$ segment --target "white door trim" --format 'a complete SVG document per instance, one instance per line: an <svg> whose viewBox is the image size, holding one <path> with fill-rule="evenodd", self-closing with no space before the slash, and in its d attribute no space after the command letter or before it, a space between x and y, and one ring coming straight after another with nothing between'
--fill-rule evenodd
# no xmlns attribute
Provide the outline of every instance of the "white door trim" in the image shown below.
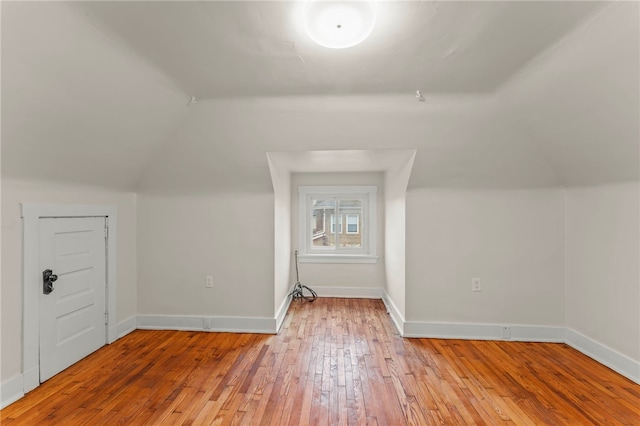
<svg viewBox="0 0 640 426"><path fill-rule="evenodd" d="M22 204L23 232L23 370L24 392L28 392L40 385L39 376L39 290L41 290L41 278L39 268L39 219L44 218L69 217L106 217L109 231L106 254L107 258L106 297L106 307L108 315L106 342L111 343L117 339L116 306L116 260L117 210L115 206L88 205L52 205Z"/></svg>

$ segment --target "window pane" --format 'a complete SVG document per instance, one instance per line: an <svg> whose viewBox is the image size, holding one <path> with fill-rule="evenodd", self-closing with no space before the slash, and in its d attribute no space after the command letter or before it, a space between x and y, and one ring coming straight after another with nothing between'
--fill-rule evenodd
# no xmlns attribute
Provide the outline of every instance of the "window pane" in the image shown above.
<svg viewBox="0 0 640 426"><path fill-rule="evenodd" d="M358 233L358 227L359 217L356 215L348 215L346 216L347 220L347 233L353 234L354 233Z"/></svg>
<svg viewBox="0 0 640 426"><path fill-rule="evenodd" d="M336 199L314 199L312 201L312 245L315 247L331 247L335 248L335 234L333 233L335 229L335 213Z"/></svg>
<svg viewBox="0 0 640 426"><path fill-rule="evenodd" d="M299 239L302 261L325 262L335 261L356 262L362 260L366 262L375 261L377 249L376 227L376 186L371 186L300 186L298 190L299 218Z"/></svg>
<svg viewBox="0 0 640 426"><path fill-rule="evenodd" d="M362 199L340 199L338 203L339 207L338 212L340 216L344 215L346 222L346 234L340 235L339 242L339 246L343 247L362 248L363 244L362 235L362 219L364 200Z"/></svg>

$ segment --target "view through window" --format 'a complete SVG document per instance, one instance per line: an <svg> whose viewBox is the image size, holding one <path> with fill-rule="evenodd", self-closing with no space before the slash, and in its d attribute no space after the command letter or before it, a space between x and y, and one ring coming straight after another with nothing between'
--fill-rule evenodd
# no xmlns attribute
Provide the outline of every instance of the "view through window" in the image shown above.
<svg viewBox="0 0 640 426"><path fill-rule="evenodd" d="M363 239L360 225L362 221L364 201L362 198L358 199L326 198L324 197L318 198L313 197L312 200L312 222L313 226L312 237L312 243L314 247L348 247L363 248ZM342 225L346 223L346 227Z"/></svg>
<svg viewBox="0 0 640 426"><path fill-rule="evenodd" d="M338 262L373 263L377 262L376 249L376 215L377 203L376 198L377 186L330 186L322 187L300 186L299 191L299 207L300 229L299 234L300 260L310 262Z"/></svg>

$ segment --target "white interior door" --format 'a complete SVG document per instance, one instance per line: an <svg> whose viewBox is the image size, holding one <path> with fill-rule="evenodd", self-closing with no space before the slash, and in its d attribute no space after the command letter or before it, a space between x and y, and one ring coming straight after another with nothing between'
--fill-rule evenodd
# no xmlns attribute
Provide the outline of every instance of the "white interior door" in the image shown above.
<svg viewBox="0 0 640 426"><path fill-rule="evenodd" d="M39 222L40 240L40 272L50 269L57 277L49 294L45 294L44 277L41 282L39 305L39 338L40 382L44 381L88 355L104 345L106 341L105 321L106 317L106 224L104 216L81 218L41 218Z"/></svg>

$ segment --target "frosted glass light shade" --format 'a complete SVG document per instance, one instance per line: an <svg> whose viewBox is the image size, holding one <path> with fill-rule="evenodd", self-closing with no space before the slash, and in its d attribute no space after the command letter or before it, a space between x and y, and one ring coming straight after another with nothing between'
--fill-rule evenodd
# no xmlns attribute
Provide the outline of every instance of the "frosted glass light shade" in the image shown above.
<svg viewBox="0 0 640 426"><path fill-rule="evenodd" d="M304 15L305 30L310 38L321 46L337 49L352 47L364 41L371 33L375 25L376 17L375 4L371 1L339 1L309 0L305 6Z"/></svg>

